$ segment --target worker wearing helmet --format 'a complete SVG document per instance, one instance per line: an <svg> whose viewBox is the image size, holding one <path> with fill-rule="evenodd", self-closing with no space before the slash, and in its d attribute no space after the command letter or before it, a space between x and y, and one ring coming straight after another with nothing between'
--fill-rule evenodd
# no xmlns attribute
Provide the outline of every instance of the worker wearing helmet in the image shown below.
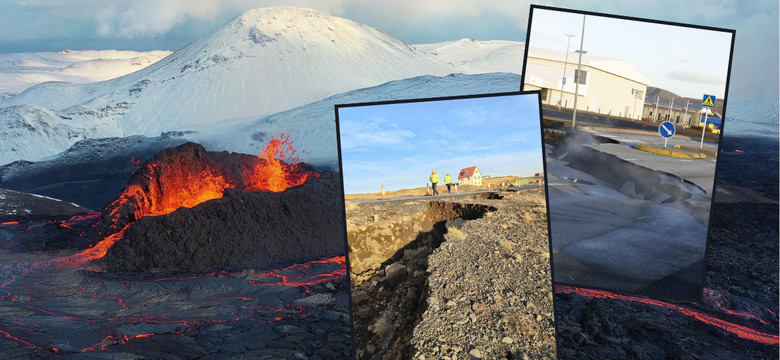
<svg viewBox="0 0 780 360"><path fill-rule="evenodd" d="M439 176L440 175L436 174L435 169L432 169L432 172L429 178L430 181L432 185L432 191L433 195L438 195L438 190L437 192L436 186L439 181Z"/></svg>

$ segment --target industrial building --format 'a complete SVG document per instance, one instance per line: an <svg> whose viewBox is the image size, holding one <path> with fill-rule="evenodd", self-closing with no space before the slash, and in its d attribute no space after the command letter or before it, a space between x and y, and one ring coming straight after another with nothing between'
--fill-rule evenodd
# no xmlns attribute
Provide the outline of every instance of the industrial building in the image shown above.
<svg viewBox="0 0 780 360"><path fill-rule="evenodd" d="M591 55L586 53L582 54L581 75L577 72L579 53L531 47L527 53L524 80L524 90L540 90L542 103L548 105L556 105L560 100L560 106L569 109L574 108L575 83L579 83L577 106L578 110L629 118L638 120L642 118L646 91L650 81L636 69L632 64L625 60Z"/></svg>

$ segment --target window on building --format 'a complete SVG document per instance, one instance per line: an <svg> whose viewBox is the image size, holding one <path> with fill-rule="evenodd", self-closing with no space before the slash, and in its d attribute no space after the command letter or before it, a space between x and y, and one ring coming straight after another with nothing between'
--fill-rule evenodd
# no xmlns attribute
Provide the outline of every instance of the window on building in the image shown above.
<svg viewBox="0 0 780 360"><path fill-rule="evenodd" d="M587 76L587 71L583 70L576 70L575 68L574 81L576 83L580 83L578 84L584 85L586 84ZM582 73L582 75L580 78L580 73Z"/></svg>

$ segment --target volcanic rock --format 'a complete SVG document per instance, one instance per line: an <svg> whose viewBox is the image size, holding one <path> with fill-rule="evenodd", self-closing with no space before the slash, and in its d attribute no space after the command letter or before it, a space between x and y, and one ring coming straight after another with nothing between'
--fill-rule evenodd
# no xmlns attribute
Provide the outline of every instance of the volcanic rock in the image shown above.
<svg viewBox="0 0 780 360"><path fill-rule="evenodd" d="M201 272L232 268L253 268L284 265L323 257L344 255L343 207L340 201L339 178L335 172L325 172L318 178L312 178L305 184L280 193L252 192L236 189L226 189L224 197L206 202L192 208L182 208L170 214L139 219L127 228L122 239L116 242L108 251L105 257L106 270L114 272L136 272L154 269Z"/></svg>
<svg viewBox="0 0 780 360"><path fill-rule="evenodd" d="M182 197L209 192L222 191L215 182L221 182L223 187L246 188L249 184L243 175L265 160L256 156L224 152L207 152L200 144L186 143L177 147L165 149L153 157L135 172L117 199L105 206L101 218L92 234L87 235L93 245L107 235L116 232L143 216L156 215L173 202L182 201ZM312 171L311 167L301 164L305 171Z"/></svg>
<svg viewBox="0 0 780 360"><path fill-rule="evenodd" d="M166 271L205 271L282 265L329 256L344 255L343 207L340 198L340 179L335 172L317 173L311 166L301 163L288 163L275 159L274 155L291 159L294 152L283 135L281 140L272 140L263 156L207 151L199 144L189 143L160 152L136 171L117 199L104 208L100 219L87 237L94 245L114 233L122 237L108 249L104 261L107 270L117 272L138 272L154 269Z"/></svg>

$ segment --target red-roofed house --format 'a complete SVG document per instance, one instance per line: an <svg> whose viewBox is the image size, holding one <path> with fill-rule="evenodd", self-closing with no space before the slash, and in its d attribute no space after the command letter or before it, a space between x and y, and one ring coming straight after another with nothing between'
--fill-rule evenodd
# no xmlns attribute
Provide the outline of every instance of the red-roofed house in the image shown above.
<svg viewBox="0 0 780 360"><path fill-rule="evenodd" d="M482 175L477 166L474 166L462 169L461 169L458 176L458 185L482 185Z"/></svg>

